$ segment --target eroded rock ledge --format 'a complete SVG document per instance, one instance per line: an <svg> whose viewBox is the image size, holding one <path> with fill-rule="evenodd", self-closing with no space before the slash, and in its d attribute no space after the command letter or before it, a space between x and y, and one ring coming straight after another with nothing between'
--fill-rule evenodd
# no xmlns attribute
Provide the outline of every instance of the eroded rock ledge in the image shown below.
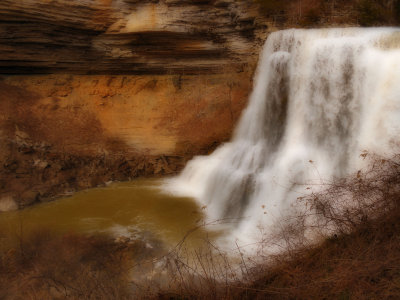
<svg viewBox="0 0 400 300"><path fill-rule="evenodd" d="M1 0L0 8L0 74L45 74L54 73L89 74L191 74L220 72L222 67L234 65L239 68L251 58L258 55L258 49L265 37L266 25L260 19L257 6L254 1L206 0L189 1L183 0L147 0L143 1L127 0L110 1L106 0L59 0L55 1L45 0Z"/></svg>

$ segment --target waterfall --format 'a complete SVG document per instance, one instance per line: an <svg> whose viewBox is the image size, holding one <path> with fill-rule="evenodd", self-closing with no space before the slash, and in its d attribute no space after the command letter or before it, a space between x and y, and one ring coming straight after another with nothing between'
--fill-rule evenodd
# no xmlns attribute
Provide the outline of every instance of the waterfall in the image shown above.
<svg viewBox="0 0 400 300"><path fill-rule="evenodd" d="M315 184L351 173L362 167L361 152L366 150L383 155L390 155L398 150L398 136L400 132L400 29L392 28L347 28L345 29L287 30L272 33L264 45L257 71L252 95L230 142L223 145L211 155L194 158L179 176L168 182L167 189L173 192L194 197L205 207L210 221L225 218L237 218L236 237L247 239L258 225L273 226L275 220L286 213L299 197L307 193L306 185Z"/></svg>

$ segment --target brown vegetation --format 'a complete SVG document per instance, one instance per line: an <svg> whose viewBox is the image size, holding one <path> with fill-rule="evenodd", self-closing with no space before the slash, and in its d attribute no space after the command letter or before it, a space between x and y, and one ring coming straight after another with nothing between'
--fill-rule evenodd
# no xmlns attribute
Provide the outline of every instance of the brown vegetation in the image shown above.
<svg viewBox="0 0 400 300"><path fill-rule="evenodd" d="M262 252L256 257L246 257L238 246L236 258L218 248L210 241L205 242L204 247L194 250L186 247L184 241L169 253L160 257L161 250L152 250L139 241L131 243L113 241L104 237L80 237L72 235L60 237L43 233L24 238L19 237L14 247L7 246L4 242L0 254L0 299L215 299L399 299L400 292L400 154L389 160L373 156L369 167L347 178L335 180L325 186L324 190L298 199L300 206L307 208L283 220L277 231L260 241L260 248L264 249L277 242L283 249L279 254L263 256ZM142 266L151 263L151 268Z"/></svg>
<svg viewBox="0 0 400 300"><path fill-rule="evenodd" d="M127 266L130 258L125 248L104 237L93 237L89 238L73 235L69 235L61 237L52 235L46 232L33 234L26 238L20 237L17 247L3 247L0 256L0 299L128 299Z"/></svg>
<svg viewBox="0 0 400 300"><path fill-rule="evenodd" d="M336 180L326 186L324 191L299 199L301 206L307 203L306 210L295 214L282 221L283 225L272 235L266 236L260 243L261 250L277 244L283 247L279 255L262 257L262 252L255 263L251 258L245 258L238 247L241 260L236 271L227 255L211 244L207 251L195 251L195 268L179 259L175 259L175 278L179 278L175 287L160 295L168 295L169 299L363 299L398 299L400 294L400 154L389 160L373 156L367 172L358 171L354 176ZM184 271L188 272L183 276Z"/></svg>
<svg viewBox="0 0 400 300"><path fill-rule="evenodd" d="M366 172L359 171L355 176L334 181L321 193L315 193L299 201L308 203L310 207L306 214L297 217L295 234L291 237L290 233L294 232L290 225L281 231L287 238L287 251L275 259L274 263L250 285L245 298L251 299L265 297L272 299L399 299L400 293L400 155L390 160L374 157L370 166ZM304 233L311 228L325 238L317 247L308 245L308 240L299 231ZM314 222L308 225L304 225L308 213L312 213Z"/></svg>

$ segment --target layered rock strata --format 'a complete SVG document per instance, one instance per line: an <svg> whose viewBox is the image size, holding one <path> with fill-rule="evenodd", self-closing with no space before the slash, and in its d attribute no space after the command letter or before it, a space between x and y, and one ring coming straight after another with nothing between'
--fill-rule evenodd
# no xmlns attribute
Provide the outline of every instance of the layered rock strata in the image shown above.
<svg viewBox="0 0 400 300"><path fill-rule="evenodd" d="M268 28L260 20L255 2L224 0L148 0L144 1L128 0L2 0L0 4L0 75L0 159L0 210L8 210L53 198L77 190L96 186L112 180L125 180L139 176L155 176L175 173L195 154L206 153L228 138L251 89L252 69Z"/></svg>
<svg viewBox="0 0 400 300"><path fill-rule="evenodd" d="M2 0L0 4L0 74L43 74L54 73L87 74L177 74L218 73L225 66L234 64L239 67L258 52L254 45L261 45L265 35L265 27L258 15L258 6L252 1L214 0L199 0L195 1L177 0L142 1L126 0L109 1L79 0L59 0L55 1L39 0Z"/></svg>
<svg viewBox="0 0 400 300"><path fill-rule="evenodd" d="M196 154L207 153L229 138L230 133L244 106L251 87L248 73L226 74L187 76L177 75L114 76L106 75L89 76L79 75L6 76L0 80L0 205L3 201L3 207L14 208L10 203L11 198L21 207L40 201L46 201L77 190L97 186L113 180L125 180L139 176L158 176L172 174L180 170L186 161Z"/></svg>

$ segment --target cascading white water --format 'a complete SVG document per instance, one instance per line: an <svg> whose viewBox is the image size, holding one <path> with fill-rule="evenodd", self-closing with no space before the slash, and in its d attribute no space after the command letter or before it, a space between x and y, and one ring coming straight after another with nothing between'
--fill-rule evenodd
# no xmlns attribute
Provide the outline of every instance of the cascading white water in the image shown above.
<svg viewBox="0 0 400 300"><path fill-rule="evenodd" d="M302 184L317 183L347 174L362 167L361 151L366 150L388 156L398 150L397 140L400 133L400 28L377 28L371 29L347 28L345 29L291 30L280 31L270 35L265 45L259 64L253 94L230 143L225 144L209 156L197 157L190 162L179 177L169 181L166 188L174 192L195 197L205 206L210 221L225 218L240 218L234 236L247 241L258 224L270 227L279 216L286 214L297 198L308 192Z"/></svg>

